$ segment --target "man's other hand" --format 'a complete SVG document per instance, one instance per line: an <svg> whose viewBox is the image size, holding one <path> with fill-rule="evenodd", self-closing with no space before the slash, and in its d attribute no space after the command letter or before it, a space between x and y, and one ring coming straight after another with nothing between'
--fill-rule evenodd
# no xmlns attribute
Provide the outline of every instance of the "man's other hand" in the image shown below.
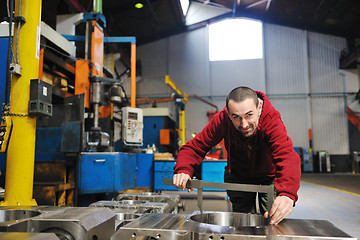
<svg viewBox="0 0 360 240"><path fill-rule="evenodd" d="M272 224L276 225L281 222L284 218L288 216L292 213L294 201L288 197L286 196L279 196L277 197L276 197L274 202L270 210L270 215L267 211L264 215L265 218L271 217L270 224Z"/></svg>
<svg viewBox="0 0 360 240"><path fill-rule="evenodd" d="M180 174L175 174L173 177L173 185L177 188L184 190L186 189L186 185L187 183L191 178L188 174L182 173L178 173ZM194 189L188 189L188 192L190 192Z"/></svg>

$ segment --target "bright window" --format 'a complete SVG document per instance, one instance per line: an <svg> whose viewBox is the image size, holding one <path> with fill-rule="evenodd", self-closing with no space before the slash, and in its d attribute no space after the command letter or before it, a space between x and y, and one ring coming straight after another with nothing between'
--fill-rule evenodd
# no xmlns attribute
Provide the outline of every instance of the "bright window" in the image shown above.
<svg viewBox="0 0 360 240"><path fill-rule="evenodd" d="M180 0L180 3L182 11L184 16L186 15L190 4L190 1L188 0Z"/></svg>
<svg viewBox="0 0 360 240"><path fill-rule="evenodd" d="M261 59L263 56L263 50L262 23L261 21L236 18L238 19L230 19L209 25L209 57L210 61L236 60L253 59Z"/></svg>

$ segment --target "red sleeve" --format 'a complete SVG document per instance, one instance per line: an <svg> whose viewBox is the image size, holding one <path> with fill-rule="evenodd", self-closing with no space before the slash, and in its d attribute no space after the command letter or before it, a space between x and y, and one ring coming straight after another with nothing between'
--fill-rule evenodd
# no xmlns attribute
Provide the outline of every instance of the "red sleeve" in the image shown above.
<svg viewBox="0 0 360 240"><path fill-rule="evenodd" d="M266 127L265 133L269 140L271 150L273 158L273 162L276 166L275 183L275 187L278 195L282 195L287 196L296 202L298 198L297 192L300 186L301 168L300 158L293 148L293 144L290 138L288 137L286 129L279 115L278 117L273 118Z"/></svg>
<svg viewBox="0 0 360 240"><path fill-rule="evenodd" d="M207 124L203 130L199 133L191 140L190 140L184 145L181 148L177 158L177 162L174 168L174 173L185 173L191 176L193 176L194 166L200 165L206 154L217 144L224 138L224 135L227 128L227 114L224 109L216 114L212 120Z"/></svg>

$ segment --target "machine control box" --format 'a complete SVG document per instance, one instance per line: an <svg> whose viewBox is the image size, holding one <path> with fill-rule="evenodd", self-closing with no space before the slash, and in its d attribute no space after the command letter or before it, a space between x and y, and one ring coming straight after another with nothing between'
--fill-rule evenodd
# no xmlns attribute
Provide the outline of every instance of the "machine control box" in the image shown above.
<svg viewBox="0 0 360 240"><path fill-rule="evenodd" d="M142 145L143 139L143 110L138 108L127 107L123 107L122 110L122 138L125 144L128 145Z"/></svg>
<svg viewBox="0 0 360 240"><path fill-rule="evenodd" d="M43 81L39 79L31 79L30 82L30 100L28 106L28 110L29 114L37 116L52 116L53 109L53 105L51 104L52 100L52 85Z"/></svg>

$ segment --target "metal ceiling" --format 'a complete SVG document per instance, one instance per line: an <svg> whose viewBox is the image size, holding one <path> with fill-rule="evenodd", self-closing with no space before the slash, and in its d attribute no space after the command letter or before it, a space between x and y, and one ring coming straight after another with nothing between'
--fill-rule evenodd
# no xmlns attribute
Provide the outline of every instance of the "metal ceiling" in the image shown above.
<svg viewBox="0 0 360 240"><path fill-rule="evenodd" d="M143 2L144 6L141 10L134 7L135 0L103 0L103 13L107 20L106 34L110 36L136 36L138 44L142 44L175 34L203 26L207 23L229 17L248 17L258 19L268 23L272 23L334 35L345 37L349 40L349 45L354 44L354 39L360 37L360 0L192 0L191 3L195 2L203 4L203 6L209 5L229 9L229 13L224 14L210 20L190 26L185 26L185 21L180 7L179 0L138 0ZM43 0L42 20L51 26L55 28L56 15L83 12L92 12L92 0ZM1 6L0 10L1 18L6 16L6 0L0 0Z"/></svg>

